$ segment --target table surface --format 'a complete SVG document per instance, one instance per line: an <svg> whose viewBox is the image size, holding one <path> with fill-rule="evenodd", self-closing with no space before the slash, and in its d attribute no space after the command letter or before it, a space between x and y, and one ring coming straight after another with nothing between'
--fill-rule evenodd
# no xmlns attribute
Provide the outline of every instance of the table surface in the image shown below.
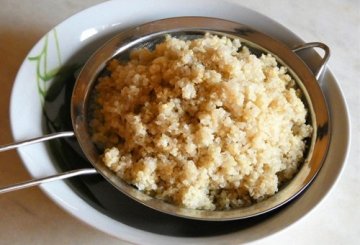
<svg viewBox="0 0 360 245"><path fill-rule="evenodd" d="M360 62L360 0L305 0L301 1L277 0L270 1L259 0L247 1L233 0L270 17L287 27L307 41L321 41L331 46L332 54L329 64L331 70L335 75L344 93L350 111L352 138L350 154L345 168L341 177L331 193L309 214L298 222L283 231L255 242L255 244L356 244L360 238L360 227L358 223L360 216L360 179L357 175L360 171L360 126L359 122L360 114L359 92ZM0 19L0 144L12 142L9 118L9 104L12 86L18 69L26 55L32 47L48 30L75 13L103 1L95 0L84 0L80 1L70 0L53 1L41 0L26 1L16 0L1 0ZM33 188L6 194L0 197L0 244L122 244L122 242L82 223L62 210L37 188ZM0 154L0 186L25 180L30 178L15 150Z"/></svg>

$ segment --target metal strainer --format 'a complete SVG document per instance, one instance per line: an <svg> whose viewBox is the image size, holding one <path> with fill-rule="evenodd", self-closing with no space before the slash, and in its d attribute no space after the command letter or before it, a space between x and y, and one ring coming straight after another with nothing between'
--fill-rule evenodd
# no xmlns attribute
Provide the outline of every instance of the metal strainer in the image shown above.
<svg viewBox="0 0 360 245"><path fill-rule="evenodd" d="M47 182L82 175L100 173L105 179L122 192L137 201L149 207L165 213L181 217L201 220L222 221L248 218L268 212L290 201L305 189L311 182L319 171L327 154L331 131L329 114L325 100L317 81L321 77L330 54L329 49L324 43L308 43L290 49L282 43L242 24L220 19L203 17L177 17L152 22L121 32L106 43L92 55L80 72L75 85L71 101L71 118L74 132L63 132L49 135L0 147L0 152L26 145L57 138L75 136L83 152L94 168L76 170L1 188L0 194L11 191L41 184ZM237 38L255 54L268 53L272 54L280 65L287 67L288 73L296 82L303 94L303 100L309 112L309 121L314 129L310 140L306 158L299 171L291 181L282 187L278 193L264 200L247 207L221 211L213 211L197 210L182 208L151 197L139 191L122 180L102 163L98 149L91 140L88 124L89 120L88 109L91 93L99 75L104 69L108 61L115 57L126 57L132 49L146 46L151 48L163 40L166 34L187 39L193 39L204 35L206 33L233 38ZM325 52L321 65L315 76L306 65L295 53L301 50L315 47L322 48Z"/></svg>

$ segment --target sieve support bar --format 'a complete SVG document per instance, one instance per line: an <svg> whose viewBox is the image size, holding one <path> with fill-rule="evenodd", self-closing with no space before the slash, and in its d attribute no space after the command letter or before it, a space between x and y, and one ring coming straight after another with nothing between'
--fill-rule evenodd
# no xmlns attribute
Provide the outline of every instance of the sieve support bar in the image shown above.
<svg viewBox="0 0 360 245"><path fill-rule="evenodd" d="M50 134L35 138L25 140L9 144L1 146L0 147L0 152L6 151L33 144L58 138L72 137L75 135L74 132L70 131L63 131L65 132L54 133Z"/></svg>
<svg viewBox="0 0 360 245"><path fill-rule="evenodd" d="M4 194L5 193L14 191L31 187L50 182L69 178L82 175L86 175L95 174L97 173L96 169L92 168L88 168L90 169L81 169L64 172L62 173L49 176L43 178L35 179L10 185L0 188L0 194Z"/></svg>
<svg viewBox="0 0 360 245"><path fill-rule="evenodd" d="M315 75L316 80L319 81L321 77L325 70L325 68L330 56L330 51L329 47L325 44L320 42L308 42L310 43L305 43L294 47L293 46L292 51L296 53L302 50L312 48L319 48L323 50L324 50L324 56L323 56L321 61L320 66L314 75Z"/></svg>

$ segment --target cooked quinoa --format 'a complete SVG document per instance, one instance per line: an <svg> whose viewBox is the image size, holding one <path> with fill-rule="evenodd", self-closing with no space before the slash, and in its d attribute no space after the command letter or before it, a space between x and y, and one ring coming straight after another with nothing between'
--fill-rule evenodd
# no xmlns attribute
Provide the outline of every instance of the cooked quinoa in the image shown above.
<svg viewBox="0 0 360 245"><path fill-rule="evenodd" d="M304 140L312 134L312 127L306 123L307 110L299 97L300 93L284 67L279 67L274 57L269 54L258 57L250 53L249 49L241 45L239 40L207 34L202 38L186 41L168 36L152 50L141 48L133 51L128 61L111 60L107 67L110 75L99 78L95 91L94 105L90 124L93 140L100 149L104 149L103 162L122 179L147 194L180 206L193 209L227 209L246 206L272 195L277 192L280 184L292 178L303 161L306 144Z"/></svg>

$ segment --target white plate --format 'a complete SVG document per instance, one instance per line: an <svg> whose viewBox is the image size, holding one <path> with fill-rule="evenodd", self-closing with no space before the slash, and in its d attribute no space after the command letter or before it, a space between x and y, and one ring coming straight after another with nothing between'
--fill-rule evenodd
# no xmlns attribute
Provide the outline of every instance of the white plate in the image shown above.
<svg viewBox="0 0 360 245"><path fill-rule="evenodd" d="M48 86L52 82L51 70L59 67L74 60L82 60L104 40L116 31L135 25L157 19L178 16L207 16L228 19L249 25L291 46L303 42L300 38L274 21L258 13L228 1L187 0L179 1L160 0L155 2L146 0L130 1L123 0L106 2L83 11L66 20L57 26L38 42L30 52L19 70L14 86L11 101L11 122L14 139L20 140L43 135L42 100L38 90L44 86ZM331 71L327 70L323 79L322 88L329 106L332 120L332 138L328 156L320 173L311 186L300 198L280 212L270 218L257 223L249 228L211 237L177 237L148 232L122 223L100 212L79 196L63 181L43 185L42 190L59 205L77 218L94 227L118 238L136 243L159 244L168 244L170 238L172 244L180 243L195 244L226 244L252 241L267 236L283 229L294 223L313 209L326 195L338 179L346 159L349 147L349 122L347 108L340 89ZM58 172L54 162L54 157L49 151L45 144L39 144L19 149L19 153L27 169L33 177L43 177ZM36 67L37 61L28 58L37 56L43 54L40 59L38 75ZM44 73L45 65L49 75L49 81L44 82L44 77L38 76ZM77 52L86 46L83 56ZM47 42L47 52L42 52L44 48ZM313 58L318 55L312 53Z"/></svg>

